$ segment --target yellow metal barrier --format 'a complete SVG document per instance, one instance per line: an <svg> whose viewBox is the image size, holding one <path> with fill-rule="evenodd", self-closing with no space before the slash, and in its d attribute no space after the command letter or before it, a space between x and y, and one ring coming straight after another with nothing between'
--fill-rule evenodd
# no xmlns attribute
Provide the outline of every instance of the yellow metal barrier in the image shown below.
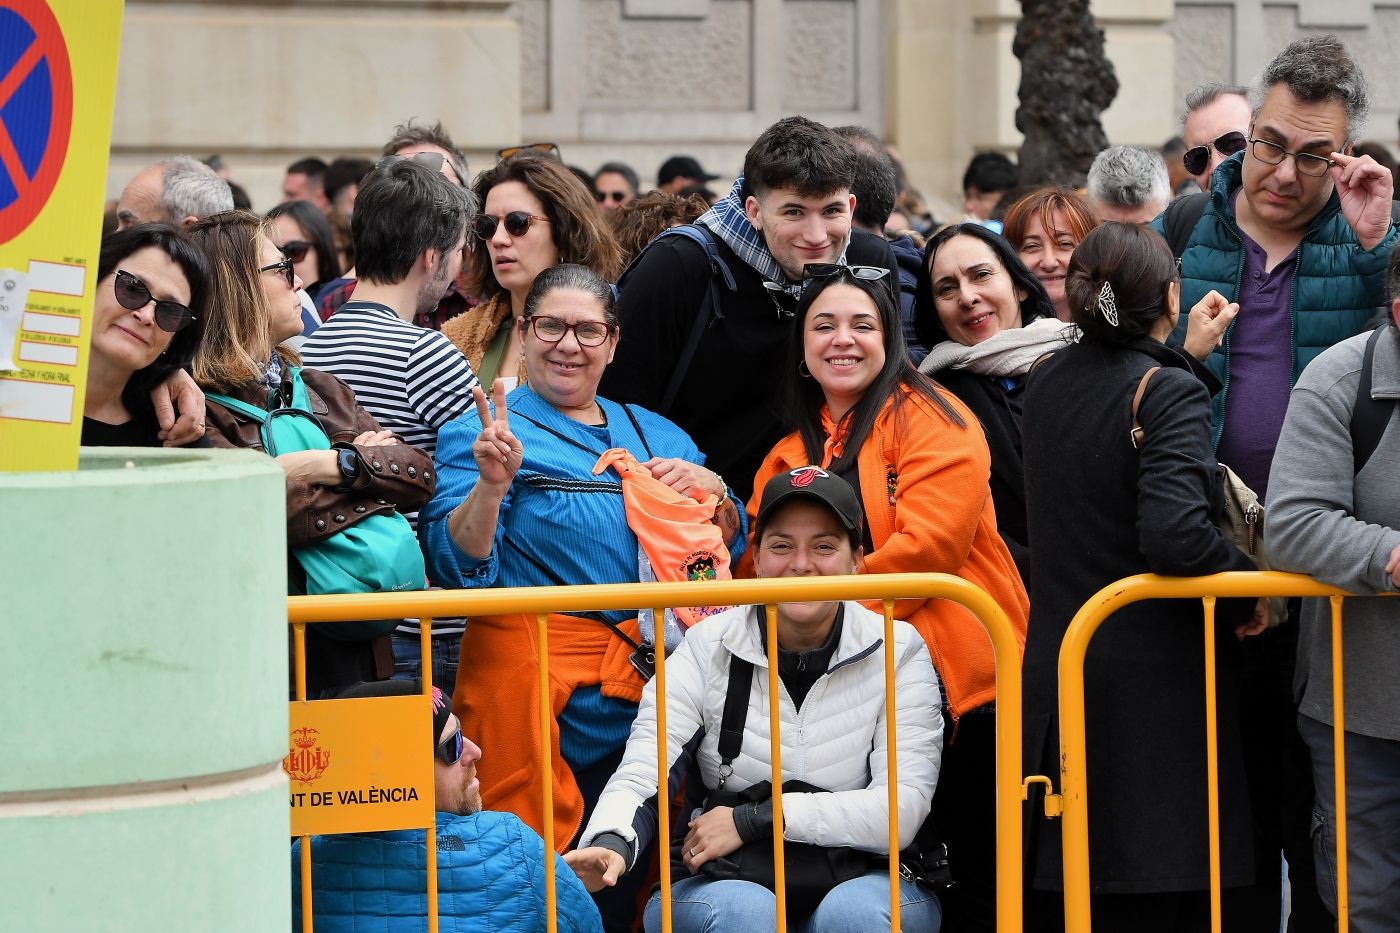
<svg viewBox="0 0 1400 933"><path fill-rule="evenodd" d="M1216 599L1240 597L1330 597L1332 613L1332 637L1337 856L1337 901L1339 930L1344 933L1348 925L1342 631L1341 601L1350 594L1301 575L1273 572L1230 572L1194 578L1169 578L1146 574L1125 578L1102 589L1079 609L1067 630L1059 654L1059 710L1061 745L1061 793L1058 798L1047 795L1047 816L1054 807L1062 809L1065 912L1065 927L1068 933L1087 933L1091 930L1085 716L1084 661L1090 639L1111 614L1132 603L1150 599L1195 598L1203 600L1206 662L1208 812L1212 931L1221 931L1218 768L1214 667L1214 612ZM1027 780L1049 784L1046 777L1038 776Z"/></svg>
<svg viewBox="0 0 1400 933"><path fill-rule="evenodd" d="M899 852L895 739L892 600L914 598L944 598L965 606L986 626L995 651L997 688L997 921L999 931L1020 933L1022 922L1021 654L1016 634L1004 612L987 593L960 578L942 574L895 574L816 578L456 590L387 594L289 597L289 618L298 640L298 697L304 697L304 625L388 618L420 618L425 671L430 671L428 621L433 617L527 614L537 618L541 662L539 671L542 715L541 775L550 774L547 620L549 612L616 611L652 607L661 620L666 606L766 605L768 622L769 691L771 703L775 877L778 931L786 931L780 746L777 674L776 603L803 601L881 600L884 604L890 855ZM662 929L671 931L671 878L666 846L670 826L665 715L665 652L656 651L658 759L658 842L660 850ZM436 879L433 832L428 830L428 890L429 930L437 930ZM311 933L310 838L302 847L302 889L304 932ZM900 930L898 858L892 858L890 876L892 931ZM545 870L549 933L557 931L554 871ZM544 818L543 839L552 839L552 787L543 779Z"/></svg>

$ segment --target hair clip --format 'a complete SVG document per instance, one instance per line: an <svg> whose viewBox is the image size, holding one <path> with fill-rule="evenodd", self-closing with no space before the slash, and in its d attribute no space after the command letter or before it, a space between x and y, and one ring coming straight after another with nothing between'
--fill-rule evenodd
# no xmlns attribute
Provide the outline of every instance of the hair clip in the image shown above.
<svg viewBox="0 0 1400 933"><path fill-rule="evenodd" d="M1099 292L1097 304L1098 309L1110 326L1118 327L1119 319L1115 296L1109 282L1105 280Z"/></svg>

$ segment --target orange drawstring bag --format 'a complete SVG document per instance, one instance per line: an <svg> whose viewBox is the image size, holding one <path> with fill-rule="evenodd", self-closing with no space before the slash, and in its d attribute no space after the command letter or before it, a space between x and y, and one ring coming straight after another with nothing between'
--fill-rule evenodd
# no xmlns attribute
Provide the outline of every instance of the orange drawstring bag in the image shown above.
<svg viewBox="0 0 1400 933"><path fill-rule="evenodd" d="M611 467L620 476L627 524L639 540L639 579L643 582L705 581L731 578L729 553L720 528L712 520L720 500L712 492L697 500L657 480L627 449L615 448L605 451L593 468L594 476ZM687 628L729 607L679 607L667 610L665 623L667 651L672 651ZM639 612L639 621L645 641L657 645L650 609Z"/></svg>

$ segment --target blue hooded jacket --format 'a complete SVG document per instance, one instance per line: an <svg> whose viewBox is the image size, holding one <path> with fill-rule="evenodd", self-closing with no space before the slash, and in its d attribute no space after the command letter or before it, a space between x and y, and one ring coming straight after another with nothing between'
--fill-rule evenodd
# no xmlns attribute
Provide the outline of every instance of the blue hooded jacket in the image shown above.
<svg viewBox="0 0 1400 933"><path fill-rule="evenodd" d="M511 813L486 811L466 816L437 812L438 901L440 933L543 933L547 928L545 909L544 846L539 836ZM427 931L426 852L422 829L321 836L312 837L314 919L316 933L418 933ZM555 873L559 933L601 933L600 913L578 878L562 859L552 853ZM291 848L293 931L300 932L301 921L300 839Z"/></svg>

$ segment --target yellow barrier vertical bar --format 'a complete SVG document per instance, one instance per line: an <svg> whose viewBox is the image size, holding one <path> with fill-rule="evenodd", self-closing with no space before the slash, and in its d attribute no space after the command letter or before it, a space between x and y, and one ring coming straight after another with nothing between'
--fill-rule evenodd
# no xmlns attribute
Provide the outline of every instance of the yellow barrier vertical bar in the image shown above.
<svg viewBox="0 0 1400 933"><path fill-rule="evenodd" d="M885 710L886 716L888 816L889 822L889 870L891 933L901 933L899 854L901 850L899 830L898 785L895 708L895 663L893 601L887 598L883 601L884 621Z"/></svg>
<svg viewBox="0 0 1400 933"><path fill-rule="evenodd" d="M666 659L665 630L666 608L653 608L655 652L655 684L658 761L658 847L660 871L661 919L662 933L671 933L671 906L670 819L670 798L668 774L666 687Z"/></svg>
<svg viewBox="0 0 1400 933"><path fill-rule="evenodd" d="M313 933L314 923L313 914L311 840L310 835L302 835L300 859L302 926L303 933ZM294 623L293 627L295 695L299 702L307 702L306 668L305 655L305 623Z"/></svg>
<svg viewBox="0 0 1400 933"><path fill-rule="evenodd" d="M425 829L426 853L428 924L428 933L439 933L439 918L435 811L435 798L432 821ZM432 677L433 671L431 633L431 618L421 616L419 620L420 632L420 680L425 698L432 702L433 681ZM434 746L439 740L440 736L433 736ZM450 707L450 696L447 701Z"/></svg>
<svg viewBox="0 0 1400 933"><path fill-rule="evenodd" d="M1349 925L1348 867L1347 852L1345 734L1344 719L1344 678L1342 620L1342 596L1330 596L1332 631L1332 675L1334 718L1334 782L1336 825L1335 832L1336 837L1337 889L1336 894L1338 927L1339 933L1347 933Z"/></svg>
<svg viewBox="0 0 1400 933"><path fill-rule="evenodd" d="M776 906L776 933L787 933L786 918L784 828L782 807L781 728L780 686L778 664L777 611L775 604L766 604L767 638L767 652L769 668L770 732L773 825L774 879Z"/></svg>
<svg viewBox="0 0 1400 933"><path fill-rule="evenodd" d="M1212 933L1221 933L1221 912L1219 815L1219 778L1215 628L1216 597L1203 597L1205 645L1205 670L1208 814L1209 865L1211 925Z"/></svg>
<svg viewBox="0 0 1400 933"><path fill-rule="evenodd" d="M543 801L543 818L542 833L546 865L544 874L548 933L557 933L557 922L556 883L553 860L554 854L554 826L552 792L553 769L552 764L551 726L552 710L548 666L548 614L536 613L539 665L539 680L541 777Z"/></svg>

